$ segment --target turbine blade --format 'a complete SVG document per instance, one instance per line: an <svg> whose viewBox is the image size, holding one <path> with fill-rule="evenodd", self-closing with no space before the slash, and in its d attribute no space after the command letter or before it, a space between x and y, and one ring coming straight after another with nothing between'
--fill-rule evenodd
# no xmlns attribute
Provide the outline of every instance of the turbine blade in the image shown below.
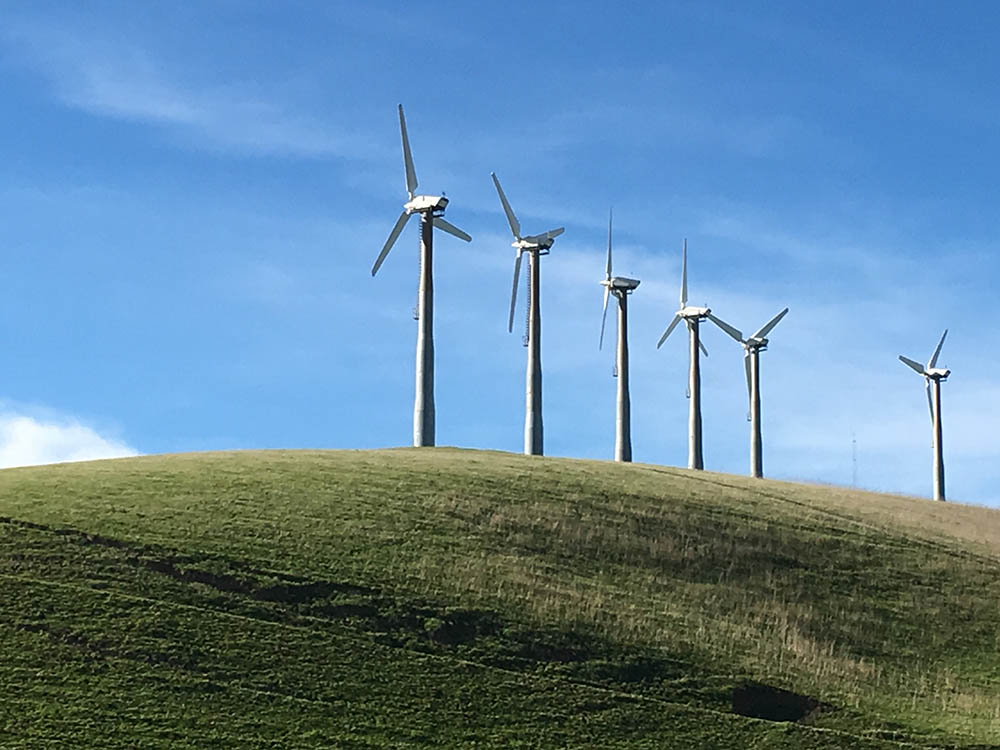
<svg viewBox="0 0 1000 750"><path fill-rule="evenodd" d="M925 378L926 382L925 387L930 415L931 421L933 425L934 419L934 410L932 397L931 392L931 385L930 378Z"/></svg>
<svg viewBox="0 0 1000 750"><path fill-rule="evenodd" d="M706 348L700 338L699 337L698 345L701 351L706 357L708 356L708 352Z"/></svg>
<svg viewBox="0 0 1000 750"><path fill-rule="evenodd" d="M608 242L608 246L606 268L606 279L609 280L612 278L612 217L613 209L609 209L609 221Z"/></svg>
<svg viewBox="0 0 1000 750"><path fill-rule="evenodd" d="M688 299L687 278L687 256L686 237L683 244L682 259L682 280L680 296L680 303L681 309L685 307Z"/></svg>
<svg viewBox="0 0 1000 750"><path fill-rule="evenodd" d="M672 332L677 325L682 319L680 315L676 314L675 315L663 334L660 338L657 344L657 348L660 348L664 342Z"/></svg>
<svg viewBox="0 0 1000 750"><path fill-rule="evenodd" d="M752 338L764 338L778 323L787 313L789 309L786 307L778 314L762 327L757 332L753 334Z"/></svg>
<svg viewBox="0 0 1000 750"><path fill-rule="evenodd" d="M471 236L444 219L443 217L438 216L434 216L432 220L434 226L467 242L471 241Z"/></svg>
<svg viewBox="0 0 1000 750"><path fill-rule="evenodd" d="M928 370L935 367L943 344L947 335L948 331L946 328L943 334L937 345L931 358L928 363Z"/></svg>
<svg viewBox="0 0 1000 750"><path fill-rule="evenodd" d="M713 314L709 313L706 317L710 320L725 332L737 341L742 343L743 339L742 336L742 332L727 323L723 321Z"/></svg>
<svg viewBox="0 0 1000 750"><path fill-rule="evenodd" d="M899 355L899 360L901 361L919 374L924 375L924 366L902 355Z"/></svg>
<svg viewBox="0 0 1000 750"><path fill-rule="evenodd" d="M510 306L508 330L512 332L515 309L519 275L522 257L522 252L518 251L515 262L513 280L511 300Z"/></svg>
<svg viewBox="0 0 1000 750"><path fill-rule="evenodd" d="M748 394L748 399L752 397L751 363L751 355L749 350L747 350L744 357L746 378Z"/></svg>
<svg viewBox="0 0 1000 750"><path fill-rule="evenodd" d="M402 104L398 104L403 153L406 175L406 180L407 190L412 198L417 188L418 183L413 162L406 126Z"/></svg>
<svg viewBox="0 0 1000 750"><path fill-rule="evenodd" d="M404 227L411 215L404 211L397 220L391 232L372 268L371 273L373 277L376 274Z"/></svg>
<svg viewBox="0 0 1000 750"><path fill-rule="evenodd" d="M602 349L604 332L606 323L606 317L610 292L610 287L605 287L604 296L601 331L599 342L599 349Z"/></svg>
<svg viewBox="0 0 1000 750"><path fill-rule="evenodd" d="M491 175L506 215L513 235L516 240L521 240L520 232L521 230L520 225L500 185L500 183L495 173L491 172Z"/></svg>

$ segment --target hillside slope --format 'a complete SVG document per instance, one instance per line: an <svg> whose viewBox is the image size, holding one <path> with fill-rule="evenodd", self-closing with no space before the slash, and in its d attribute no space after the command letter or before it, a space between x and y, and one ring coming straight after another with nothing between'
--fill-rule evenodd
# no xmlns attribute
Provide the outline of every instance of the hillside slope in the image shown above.
<svg viewBox="0 0 1000 750"><path fill-rule="evenodd" d="M445 449L364 452L249 452L160 456L0 471L0 747L404 747L408 746L730 748L1000 747L1000 609L1000 513L987 509L668 468Z"/></svg>

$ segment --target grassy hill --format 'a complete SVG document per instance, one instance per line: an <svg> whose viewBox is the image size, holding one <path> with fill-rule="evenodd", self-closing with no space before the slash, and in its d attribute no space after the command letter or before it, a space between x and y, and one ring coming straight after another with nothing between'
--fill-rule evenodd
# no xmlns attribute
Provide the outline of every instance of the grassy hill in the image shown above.
<svg viewBox="0 0 1000 750"><path fill-rule="evenodd" d="M415 747L807 748L1000 747L1000 513L988 509L677 469L447 449L365 452L248 452L159 456L1 471L0 480L0 747L202 748Z"/></svg>

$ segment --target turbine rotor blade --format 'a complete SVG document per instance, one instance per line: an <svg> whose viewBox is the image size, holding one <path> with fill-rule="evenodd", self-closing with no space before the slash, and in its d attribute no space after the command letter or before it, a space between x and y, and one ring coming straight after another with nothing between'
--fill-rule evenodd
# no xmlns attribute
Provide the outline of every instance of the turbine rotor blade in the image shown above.
<svg viewBox="0 0 1000 750"><path fill-rule="evenodd" d="M746 378L748 394L748 398L752 397L751 365L751 353L747 349L744 357Z"/></svg>
<svg viewBox="0 0 1000 750"><path fill-rule="evenodd" d="M515 311L519 274L522 257L522 252L518 251L515 262L513 280L509 317L508 331L512 332Z"/></svg>
<svg viewBox="0 0 1000 750"><path fill-rule="evenodd" d="M687 276L687 254L686 237L683 244L682 259L682 280L680 296L680 303L681 309L685 307L688 299Z"/></svg>
<svg viewBox="0 0 1000 750"><path fill-rule="evenodd" d="M706 358L708 356L708 352L705 346L701 340L700 337L698 343L699 348Z"/></svg>
<svg viewBox="0 0 1000 750"><path fill-rule="evenodd" d="M613 209L609 209L609 219L608 242L608 246L606 268L606 279L609 280L612 278L612 215Z"/></svg>
<svg viewBox="0 0 1000 750"><path fill-rule="evenodd" d="M742 336L742 332L710 313L707 313L707 318L719 327L725 332L737 341L742 343L743 339Z"/></svg>
<svg viewBox="0 0 1000 750"><path fill-rule="evenodd" d="M930 415L931 421L933 425L934 419L934 411L933 402L931 394L931 383L930 378L925 378L926 382L925 387Z"/></svg>
<svg viewBox="0 0 1000 750"><path fill-rule="evenodd" d="M443 217L437 216L433 216L432 221L434 226L467 242L471 241L471 236L444 219Z"/></svg>
<svg viewBox="0 0 1000 750"><path fill-rule="evenodd" d="M391 232L372 268L371 273L373 277L376 274L404 227L411 215L404 211L397 220Z"/></svg>
<svg viewBox="0 0 1000 750"><path fill-rule="evenodd" d="M787 313L789 309L786 307L778 314L767 323L763 327L753 334L752 338L764 338L778 323Z"/></svg>
<svg viewBox="0 0 1000 750"><path fill-rule="evenodd" d="M500 185L500 183L495 173L491 172L491 175L506 215L513 235L516 240L521 240L520 232L521 230L520 225Z"/></svg>
<svg viewBox="0 0 1000 750"><path fill-rule="evenodd" d="M398 105L404 162L405 166L407 191L411 197L415 194L418 184L414 166L406 127L405 118L402 105Z"/></svg>
<svg viewBox="0 0 1000 750"><path fill-rule="evenodd" d="M601 330L599 342L599 349L602 349L604 332L606 323L606 317L610 292L610 287L606 286L604 293L602 320Z"/></svg>
<svg viewBox="0 0 1000 750"><path fill-rule="evenodd" d="M919 374L924 375L924 366L902 355L899 355L899 360L908 366Z"/></svg>
<svg viewBox="0 0 1000 750"><path fill-rule="evenodd" d="M657 344L657 348L660 348L664 342L672 332L677 325L682 319L679 314L675 314L672 320L663 334L660 338Z"/></svg>
<svg viewBox="0 0 1000 750"><path fill-rule="evenodd" d="M943 334L937 345L931 358L928 363L928 370L935 367L943 344L947 335L948 331L946 328Z"/></svg>

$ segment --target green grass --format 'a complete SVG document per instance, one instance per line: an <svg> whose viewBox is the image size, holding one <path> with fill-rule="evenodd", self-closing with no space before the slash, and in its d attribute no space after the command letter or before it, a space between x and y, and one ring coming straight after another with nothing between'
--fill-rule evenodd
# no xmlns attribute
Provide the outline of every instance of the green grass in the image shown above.
<svg viewBox="0 0 1000 750"><path fill-rule="evenodd" d="M6 470L0 480L0 747L481 747L797 748L1000 747L1000 514L989 509L668 468L445 449L362 452L257 452L178 455ZM813 709L797 722L770 721L734 714L734 693L756 684L793 692Z"/></svg>

